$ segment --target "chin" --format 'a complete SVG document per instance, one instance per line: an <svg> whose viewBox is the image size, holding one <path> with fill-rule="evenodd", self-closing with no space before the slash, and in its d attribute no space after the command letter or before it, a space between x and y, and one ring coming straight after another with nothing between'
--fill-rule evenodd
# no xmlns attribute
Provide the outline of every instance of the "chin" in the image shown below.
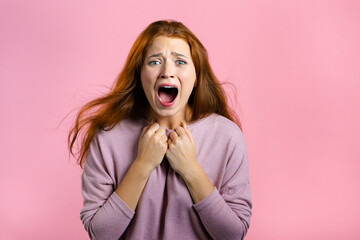
<svg viewBox="0 0 360 240"><path fill-rule="evenodd" d="M156 113L159 117L163 117L166 118L175 116L179 111L176 109L167 109L163 110L159 110L155 111Z"/></svg>

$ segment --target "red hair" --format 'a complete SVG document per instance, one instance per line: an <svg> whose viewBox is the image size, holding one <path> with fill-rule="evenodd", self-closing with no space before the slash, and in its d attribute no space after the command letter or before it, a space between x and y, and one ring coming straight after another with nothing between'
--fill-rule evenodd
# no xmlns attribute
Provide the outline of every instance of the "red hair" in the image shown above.
<svg viewBox="0 0 360 240"><path fill-rule="evenodd" d="M98 129L109 131L121 120L136 114L145 106L150 106L147 100L142 88L139 87L141 83L140 72L143 64L147 49L155 37L162 36L184 39L190 47L191 56L195 66L197 83L189 99L189 105L191 105L193 110L191 120L195 121L211 113L217 113L229 119L237 124L241 130L241 124L236 115L228 106L224 92L209 63L207 52L204 46L190 30L180 22L171 20L169 21L162 20L151 23L139 36L133 45L129 53L124 67L116 79L115 83L110 92L104 96L93 100L84 105L80 110L78 114L74 125L69 132L68 139L69 154L75 156L73 152L74 143L83 129L84 135L81 140L80 153L77 162L82 168L85 161L86 154L93 136Z"/></svg>

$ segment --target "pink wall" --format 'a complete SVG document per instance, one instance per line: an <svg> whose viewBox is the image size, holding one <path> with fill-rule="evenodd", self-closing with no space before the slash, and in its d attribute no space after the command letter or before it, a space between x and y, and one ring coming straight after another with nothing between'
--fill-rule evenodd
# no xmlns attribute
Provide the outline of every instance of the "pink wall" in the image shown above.
<svg viewBox="0 0 360 240"><path fill-rule="evenodd" d="M82 199L80 191L80 168L67 159L66 134L80 106L106 90L120 70L131 45L139 33L152 21L165 18L181 20L200 38L208 50L213 68L220 80L233 83L236 87L236 96L229 85L225 88L237 103L237 110L243 122L250 164L250 177L254 204L252 221L247 239L360 239L360 156L359 152L360 134L360 1L322 1L316 0L296 1L278 0L234 1L195 1L144 1L140 4L136 1L83 1L14 0L0 2L0 130L1 134L0 167L0 239L88 239L79 218ZM62 119L71 111L70 115L58 126Z"/></svg>

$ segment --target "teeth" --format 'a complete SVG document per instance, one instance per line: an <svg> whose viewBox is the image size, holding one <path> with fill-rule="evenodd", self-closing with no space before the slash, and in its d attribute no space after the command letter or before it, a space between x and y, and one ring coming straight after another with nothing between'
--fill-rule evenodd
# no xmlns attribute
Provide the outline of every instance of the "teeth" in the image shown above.
<svg viewBox="0 0 360 240"><path fill-rule="evenodd" d="M164 88L175 88L172 86L161 86Z"/></svg>

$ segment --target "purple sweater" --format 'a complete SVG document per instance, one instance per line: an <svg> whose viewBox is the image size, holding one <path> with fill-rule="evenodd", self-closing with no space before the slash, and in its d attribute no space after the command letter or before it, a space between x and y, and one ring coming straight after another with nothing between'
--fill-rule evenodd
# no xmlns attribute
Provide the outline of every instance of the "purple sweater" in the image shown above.
<svg viewBox="0 0 360 240"><path fill-rule="evenodd" d="M114 128L109 131L100 130L96 132L88 150L82 176L82 183L83 207L80 213L80 217L91 239L102 239L106 240L121 239L243 239L249 227L252 207L248 169L248 162L244 138L240 129L231 121L217 114L212 114L188 125L195 141L197 160L212 183L215 187L214 191L199 203L194 204L184 181L170 166L166 159L152 172L143 191L135 212L126 205L115 192L118 185L126 173L132 162L136 158L138 149L138 142L142 129L150 123L143 118L122 120ZM173 130L165 129L167 136Z"/></svg>

